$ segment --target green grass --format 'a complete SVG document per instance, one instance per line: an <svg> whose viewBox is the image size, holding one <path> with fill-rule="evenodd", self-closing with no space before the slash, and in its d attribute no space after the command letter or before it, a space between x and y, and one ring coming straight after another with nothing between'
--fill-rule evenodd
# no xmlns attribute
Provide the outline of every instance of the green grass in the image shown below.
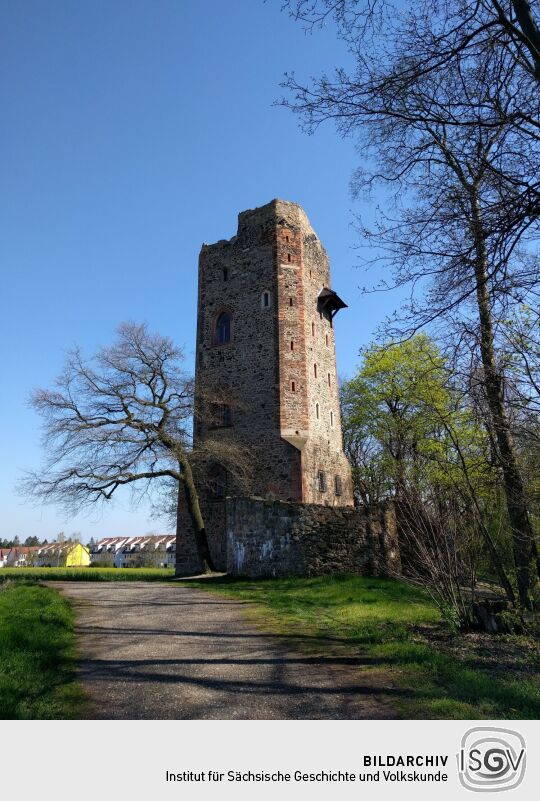
<svg viewBox="0 0 540 801"><path fill-rule="evenodd" d="M481 634L453 636L434 605L423 593L401 582L390 579L349 576L333 576L305 579L247 580L219 579L189 583L211 592L216 592L250 602L246 612L263 628L290 637L295 647L331 653L353 653L366 659L367 667L362 669L383 674L389 683L401 691L392 701L401 715L406 718L479 719L538 719L540 715L540 681L535 669L540 663L538 643L530 638L511 636L495 637Z"/></svg>
<svg viewBox="0 0 540 801"><path fill-rule="evenodd" d="M76 656L73 612L69 603L54 590L34 583L5 583L0 586L0 719L71 719L81 717L84 706L83 692L75 677L75 660Z"/></svg>
<svg viewBox="0 0 540 801"><path fill-rule="evenodd" d="M174 569L162 568L99 568L90 567L86 568L0 568L0 583L8 579L12 580L29 579L49 581L167 581L174 578Z"/></svg>

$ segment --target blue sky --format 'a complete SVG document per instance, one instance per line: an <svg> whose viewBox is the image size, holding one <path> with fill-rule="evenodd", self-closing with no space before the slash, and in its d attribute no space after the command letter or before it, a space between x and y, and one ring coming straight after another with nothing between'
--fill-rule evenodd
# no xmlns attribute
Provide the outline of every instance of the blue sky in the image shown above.
<svg viewBox="0 0 540 801"><path fill-rule="evenodd" d="M347 55L330 27L311 36L280 10L280 0L208 0L204 3L160 0L69 1L3 0L0 33L0 102L3 120L0 130L0 264L2 277L0 335L3 374L0 415L3 425L0 470L0 536L54 536L57 531L81 531L83 538L163 530L163 523L150 520L146 505L132 511L126 494L99 516L70 519L52 507L32 508L15 495L14 487L23 470L38 466L41 459L39 421L26 402L32 387L51 385L69 347L77 342L89 353L112 339L116 325L123 320L143 321L184 345L192 361L195 334L197 257L201 244L234 235L237 213L279 197L301 203L330 255L334 287L350 305L337 319L338 370L350 375L358 361L358 352L397 300L390 295L362 296L359 288L367 279L355 266L353 212L370 212L350 199L349 178L358 158L353 142L340 140L329 125L310 138L300 131L294 114L273 105L285 70L305 77L347 62Z"/></svg>

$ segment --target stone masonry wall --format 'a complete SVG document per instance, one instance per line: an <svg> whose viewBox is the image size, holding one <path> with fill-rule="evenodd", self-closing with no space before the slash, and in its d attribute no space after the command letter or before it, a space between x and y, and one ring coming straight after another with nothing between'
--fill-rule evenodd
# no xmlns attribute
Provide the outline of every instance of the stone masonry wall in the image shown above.
<svg viewBox="0 0 540 801"><path fill-rule="evenodd" d="M257 577L310 576L345 572L369 575L386 575L400 573L400 561L393 504L386 504L371 508L326 507L314 504L298 504L250 498L228 498L226 502L227 534L227 571L229 575Z"/></svg>
<svg viewBox="0 0 540 801"><path fill-rule="evenodd" d="M294 203L275 199L264 206L239 213L237 235L201 248L199 266L194 439L196 446L213 446L214 453L229 442L248 447L252 455L253 469L249 488L239 485L232 471L224 471L219 480L221 495L239 496L247 493L268 499L353 508L351 469L343 452L339 404L333 321L319 310L318 297L323 287L330 287L330 269L328 257L302 208ZM213 466L209 463L204 481L197 481L200 503L216 568L225 570L227 546L223 497L216 498ZM177 533L177 574L196 572L200 568L184 496L180 493ZM215 333L217 320L223 311L231 316L231 340L217 345ZM216 425L212 410L217 404L229 406L230 415L226 425Z"/></svg>

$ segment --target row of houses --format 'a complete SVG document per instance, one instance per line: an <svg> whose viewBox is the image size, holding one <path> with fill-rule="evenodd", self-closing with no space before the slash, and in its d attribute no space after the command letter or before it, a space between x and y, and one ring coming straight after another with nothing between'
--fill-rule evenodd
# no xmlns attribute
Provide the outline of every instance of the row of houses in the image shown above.
<svg viewBox="0 0 540 801"><path fill-rule="evenodd" d="M91 563L96 565L119 567L154 567L163 568L174 567L176 558L176 535L147 535L145 536L127 538L123 537L104 538L96 543L91 552Z"/></svg>
<svg viewBox="0 0 540 801"><path fill-rule="evenodd" d="M86 567L90 566L117 567L156 567L161 568L174 567L176 555L176 535L147 535L138 537L113 537L101 539L90 547L74 541L56 542L38 546L18 546L7 549L0 549L0 567Z"/></svg>
<svg viewBox="0 0 540 801"><path fill-rule="evenodd" d="M0 549L0 568L7 567L27 567L33 565L35 553L38 549L37 547L17 546L18 547L4 548Z"/></svg>
<svg viewBox="0 0 540 801"><path fill-rule="evenodd" d="M37 546L17 546L7 549L0 549L0 567L86 567L90 565L90 552L88 547L78 542L68 541L64 542L55 542Z"/></svg>

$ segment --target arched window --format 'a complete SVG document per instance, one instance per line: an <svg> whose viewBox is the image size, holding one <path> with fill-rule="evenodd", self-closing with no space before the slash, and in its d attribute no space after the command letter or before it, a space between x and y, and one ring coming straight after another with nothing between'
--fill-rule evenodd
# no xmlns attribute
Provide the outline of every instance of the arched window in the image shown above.
<svg viewBox="0 0 540 801"><path fill-rule="evenodd" d="M227 312L221 312L217 318L215 325L214 340L214 344L224 344L230 342L231 338L231 315Z"/></svg>
<svg viewBox="0 0 540 801"><path fill-rule="evenodd" d="M271 296L269 291L265 291L262 293L261 300L261 307L264 308L269 308L271 305Z"/></svg>
<svg viewBox="0 0 540 801"><path fill-rule="evenodd" d="M319 419L320 412L319 411L319 403L316 403L315 407L316 411L316 419Z"/></svg>

